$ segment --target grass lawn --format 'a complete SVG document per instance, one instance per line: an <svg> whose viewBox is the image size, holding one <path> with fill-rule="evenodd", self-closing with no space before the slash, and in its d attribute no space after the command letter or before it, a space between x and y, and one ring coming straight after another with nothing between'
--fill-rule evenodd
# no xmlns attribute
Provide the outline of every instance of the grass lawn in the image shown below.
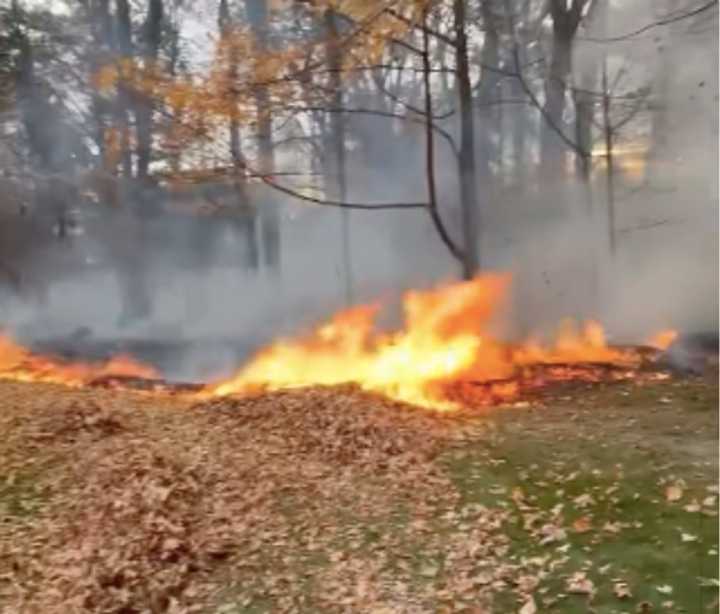
<svg viewBox="0 0 720 614"><path fill-rule="evenodd" d="M710 612L718 609L718 382L699 378L633 383L570 385L545 399L454 416L428 417L420 410L407 411L347 388L276 394L232 408L198 405L195 399L145 396L123 392L66 389L49 385L0 382L0 518L0 612L170 612L243 613L280 612L523 612Z"/></svg>

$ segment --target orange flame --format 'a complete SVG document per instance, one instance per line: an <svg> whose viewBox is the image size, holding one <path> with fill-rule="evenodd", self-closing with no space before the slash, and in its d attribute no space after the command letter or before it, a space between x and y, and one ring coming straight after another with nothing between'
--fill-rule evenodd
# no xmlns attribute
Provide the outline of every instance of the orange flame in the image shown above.
<svg viewBox="0 0 720 614"><path fill-rule="evenodd" d="M546 380L597 379L600 372L586 372L587 365L614 365L629 373L641 360L638 350L608 347L602 326L594 321L579 326L570 320L562 323L553 341L549 345L533 338L519 345L508 345L490 335L490 322L507 294L510 276L493 274L424 291L408 291L403 298L404 329L388 333L379 332L374 328L379 305L358 306L340 312L305 336L275 342L263 349L231 378L206 387L202 394L222 396L313 385L329 385L353 382L366 390L380 393L397 400L440 410L457 409L469 399L471 403L513 399L528 385L543 385ZM104 363L68 363L58 358L36 355L0 332L0 378L59 383L71 386L82 386L104 378L120 377L157 378L157 371L126 356L117 356ZM668 330L656 334L647 344L659 349L666 348L677 334ZM538 375L535 365L546 365Z"/></svg>
<svg viewBox="0 0 720 614"><path fill-rule="evenodd" d="M209 387L209 393L220 396L261 390L355 382L365 390L380 392L394 399L442 410L456 409L459 405L448 398L446 389L449 384L460 382L492 382L512 377L517 368L538 363L553 364L582 362L632 364L638 358L629 352L607 347L602 326L591 321L579 329L570 322L562 326L554 343L547 347L533 340L518 347L511 347L492 338L488 332L489 322L506 295L510 279L504 275L484 275L470 281L452 284L427 291L409 291L403 298L405 326L402 331L386 334L374 331L374 320L378 306L362 306L342 311L304 337L278 341L262 350L232 378ZM516 394L517 386L511 381L500 381L493 392L503 398L510 398Z"/></svg>
<svg viewBox="0 0 720 614"><path fill-rule="evenodd" d="M0 333L0 378L31 382L36 381L56 383L72 386L81 386L103 377L125 377L154 378L159 375L153 368L139 363L127 356L118 355L103 363L66 363L59 359L37 355L18 344L8 335Z"/></svg>
<svg viewBox="0 0 720 614"><path fill-rule="evenodd" d="M660 350L667 350L677 338L678 334L676 330L667 329L659 332L651 336L645 344L651 347Z"/></svg>

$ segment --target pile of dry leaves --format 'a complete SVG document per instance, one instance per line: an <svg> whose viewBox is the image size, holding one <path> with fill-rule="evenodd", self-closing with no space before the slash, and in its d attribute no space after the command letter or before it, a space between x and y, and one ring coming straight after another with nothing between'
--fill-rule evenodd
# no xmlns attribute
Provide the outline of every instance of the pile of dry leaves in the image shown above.
<svg viewBox="0 0 720 614"><path fill-rule="evenodd" d="M283 582L300 583L306 553L329 551L340 529L317 520L351 514L355 519L378 518L402 502L420 518L440 502L452 506L455 494L448 480L430 461L449 432L443 419L347 387L307 389L263 395L245 400L215 400L193 404L176 400L165 405L105 391L63 391L50 387L46 396L35 398L36 408L4 416L3 428L12 430L15 448L4 448L0 459L11 461L13 476L33 476L31 494L43 501L41 509L23 518L11 517L6 534L0 537L0 611L19 613L89 612L125 614L208 611L208 603L219 602L223 583L253 578L258 592L284 599L291 592ZM355 589L338 561L323 587L323 600L331 604L336 596L351 604ZM286 602L288 611L301 605Z"/></svg>
<svg viewBox="0 0 720 614"><path fill-rule="evenodd" d="M352 385L323 388L310 388L272 393L244 399L222 398L198 405L196 409L210 413L210 418L231 425L234 430L239 430L265 441L281 442L290 454L308 455L343 465L351 463L383 465L398 457L430 460L436 450L438 442L447 432L446 421L436 414L391 401L383 397L364 392Z"/></svg>

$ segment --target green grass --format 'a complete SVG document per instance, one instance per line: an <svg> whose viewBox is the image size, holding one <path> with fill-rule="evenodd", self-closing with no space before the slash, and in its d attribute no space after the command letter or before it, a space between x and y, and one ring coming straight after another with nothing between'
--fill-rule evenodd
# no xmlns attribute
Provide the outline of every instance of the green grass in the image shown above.
<svg viewBox="0 0 720 614"><path fill-rule="evenodd" d="M513 510L513 520L506 529L512 540L511 557L516 558L549 555L560 559L558 548L566 547L563 555L569 559L541 583L540 589L549 601L565 593L565 579L575 571L586 571L598 591L592 600L593 612L631 611L642 602L649 602L659 609L662 602L674 601L673 611L696 612L709 605L716 597L716 591L701 586L702 579L716 577L718 536L717 518L684 511L683 506L694 498L701 500L710 494L705 489L706 481L689 484L681 502L667 503L658 481L665 477L647 457L605 448L594 463L586 463L579 469L558 453L551 453L538 463L530 442L522 444L494 452L509 452L507 462L489 467L486 455L470 449L447 459L448 468L466 503L507 506ZM543 546L523 526L523 513L515 509L509 495L519 487L532 513L540 512L549 515L554 506L563 504L564 526L570 526L582 516L589 516L593 529L585 533L567 532L567 540ZM587 604L587 597L567 596L546 607L542 611L577 612ZM614 578L627 582L633 592L633 598L621 601L612 594ZM572 503L580 495L591 495L593 503L580 509ZM616 534L603 531L606 522L625 526ZM515 599L507 595L499 600L498 607L509 606ZM662 595L656 588L665 585L673 587L672 595ZM623 477L619 479L607 468L621 465ZM698 541L682 542L682 533L695 536ZM611 462L619 458L625 459L620 463ZM575 475L567 482L562 478Z"/></svg>
<svg viewBox="0 0 720 614"><path fill-rule="evenodd" d="M382 573L405 583L412 593L425 594L426 612L466 612L462 601L427 600L428 588L441 591L450 577L443 543L459 543L477 505L508 510L508 520L501 529L511 540L506 562L531 569L528 559L546 561L537 567L539 582L533 593L539 612L567 613L592 612L603 614L643 611L710 612L717 600L718 530L717 505L703 505L703 501L717 494L717 387L699 379L639 384L571 388L561 397L545 401L546 407L497 409L476 418L487 426L477 438L447 449L436 461L460 494L457 508L437 507L429 520L432 538L424 539L408 530L414 511L403 501L372 518L356 514L352 509L329 510L315 519L319 526L332 527L333 535L323 551L308 551L300 529L294 533L286 547L294 556L286 569L305 580L290 590L306 595L296 612L324 611L312 598L324 589L317 577L331 566L331 551L372 563L382 551L385 556ZM278 601L260 590L242 605L229 593L216 614L258 614L278 610ZM492 610L501 614L518 611L522 604L513 585L496 593ZM568 577L582 571L593 584L593 595L567 594ZM565 528L565 538L543 545L535 530L551 521ZM291 522L303 516L303 497L279 499L278 506ZM666 487L680 484L683 496L677 501L666 501ZM620 599L614 593L615 582L626 582L633 596ZM590 529L578 533L574 529L581 518L587 519ZM277 570L278 559L268 558L268 569ZM538 518L529 529L524 523L531 514ZM247 578L242 595L254 594ZM698 503L701 511L686 511L686 506ZM561 519L551 520L561 504Z"/></svg>
<svg viewBox="0 0 720 614"><path fill-rule="evenodd" d="M642 611L707 612L717 599L718 533L717 506L701 505L717 482L717 387L698 380L654 383L646 386L628 385L569 388L566 395L548 402L541 409L509 408L490 412L477 419L493 427L475 440L447 450L436 461L461 494L457 509L438 507L430 522L433 540L424 541L407 529L413 513L403 501L375 518L356 516L352 510L334 510L316 521L336 530L325 551L307 552L299 533L288 546L296 554L292 572L307 578L302 585L293 588L309 597L299 611L320 611L311 596L323 586L313 578L331 565L328 554L334 551L372 562L383 549L387 555L383 573L402 580L414 591L427 593L428 587L441 589L449 578L442 544L463 535L465 513L478 505L508 509L510 518L502 529L511 540L506 562L519 565L536 556L557 562L551 569L546 564L534 595L539 612L572 613L582 612L613 613ZM538 515L537 526L549 521L557 505L562 505L562 523L567 537L543 546L538 536L524 526L525 516ZM228 612L252 614L275 611L276 601L261 594L242 607L229 598ZM494 612L516 612L522 604L510 585L495 596ZM593 584L593 595L569 595L566 589L569 576L582 571ZM302 513L303 500L282 499L279 504L290 520ZM463 612L462 602L445 605L437 599L428 611ZM665 488L677 483L683 487L680 501L667 502ZM633 596L621 599L612 592L617 581L626 582ZM582 517L588 518L591 528L586 532L574 532L573 525ZM457 515L450 523L443 518L448 511ZM702 511L685 511L695 501ZM524 510L518 509L516 500L521 494Z"/></svg>
<svg viewBox="0 0 720 614"><path fill-rule="evenodd" d="M717 447L716 434L717 389L700 382L669 382L645 387L600 389L580 400L589 406L577 416L577 399L569 398L559 404L561 411L549 412L536 430L516 414L499 417L501 435L492 444L479 443L445 456L444 462L465 502L504 506L513 511L508 533L512 539L511 558L550 555L554 558L568 557L542 581L535 595L541 612L633 612L645 602L655 611L704 612L717 600L717 588L712 586L718 570L718 523L716 506L701 506L705 511L686 511L684 507L718 494L707 489L717 484ZM564 526L569 527L582 516L588 517L593 529L581 533L567 532L567 540L543 546L523 525L523 515L538 513L546 520L556 505L563 504ZM566 580L572 573L584 571L597 589L592 598L566 594ZM612 593L615 579L627 582L633 597L620 600ZM682 500L666 502L665 487L681 480ZM498 599L498 612L517 607L514 595L506 594ZM510 495L519 488L530 511L518 510ZM580 509L573 501L582 495L589 495L593 501ZM606 523L626 527L616 533L601 530ZM662 593L657 588L672 587L672 593Z"/></svg>

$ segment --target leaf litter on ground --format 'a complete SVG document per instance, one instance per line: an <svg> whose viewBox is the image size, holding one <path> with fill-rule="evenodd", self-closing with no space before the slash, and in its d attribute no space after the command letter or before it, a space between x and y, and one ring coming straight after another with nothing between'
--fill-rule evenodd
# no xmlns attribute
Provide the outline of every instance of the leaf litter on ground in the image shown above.
<svg viewBox="0 0 720 614"><path fill-rule="evenodd" d="M12 537L0 539L0 611L51 614L57 612L198 612L222 590L216 571L229 568L258 580L244 598L270 597L286 608L294 603L289 587L303 584L302 570L312 552L322 553L347 536L337 519L351 511L354 518L368 523L391 514L400 500L419 520L407 529L441 557L450 552L443 568L457 572L445 590L471 597L477 603L488 602L496 582L506 583L516 570L500 564L507 541L502 531L503 513L481 507L462 518L472 530L453 538L451 545L422 526L437 507L455 508L458 493L432 461L442 443L469 436L440 417L344 386L279 392L242 399L215 399L197 403L147 401L140 412L136 398L125 407L123 394L71 392L55 387L25 408L23 420L13 420L14 464L23 471L23 459L45 457L53 462L46 506L30 523L16 523ZM323 588L308 596L323 610L341 603L357 612L389 607L393 612L432 611L436 591L432 584L441 567L428 562L420 574L429 586L411 595L410 580L401 587L378 558L369 566L358 535L355 549L331 556L314 581ZM495 569L487 579L477 575L478 557ZM386 535L382 547L401 549L401 536ZM326 526L318 527L318 518L327 518Z"/></svg>
<svg viewBox="0 0 720 614"><path fill-rule="evenodd" d="M619 468L612 487L570 495L572 485L587 472L560 466L530 484L552 493L557 484L557 503L551 510L539 506L531 487L489 483L496 496L496 503L462 505L458 489L434 458L451 448L496 436L460 413L451 420L359 391L355 386L320 387L259 395L250 398L195 401L157 397L144 400L123 393L80 391L15 384L6 387L6 406L18 408L0 416L0 427L11 434L10 444L0 447L0 460L11 487L40 468L33 490L45 503L36 515L13 519L11 531L0 537L0 612L31 614L62 612L207 612L208 605L230 599L240 612L257 602L274 604L271 611L491 612L496 593L514 593L517 605L506 611L542 609L564 595L548 594L545 582L551 575L565 579L565 591L585 600L597 592L586 567L572 573L566 564L580 539L598 534L609 540L636 525L597 515L597 507L614 496L624 475ZM515 512L521 516L520 526L544 554L519 558L511 556L512 539L506 532ZM716 490L711 487L696 505L711 510L716 504ZM686 503L684 484L671 477L663 486L680 486L679 509ZM507 466L508 460L487 456L487 467Z"/></svg>

